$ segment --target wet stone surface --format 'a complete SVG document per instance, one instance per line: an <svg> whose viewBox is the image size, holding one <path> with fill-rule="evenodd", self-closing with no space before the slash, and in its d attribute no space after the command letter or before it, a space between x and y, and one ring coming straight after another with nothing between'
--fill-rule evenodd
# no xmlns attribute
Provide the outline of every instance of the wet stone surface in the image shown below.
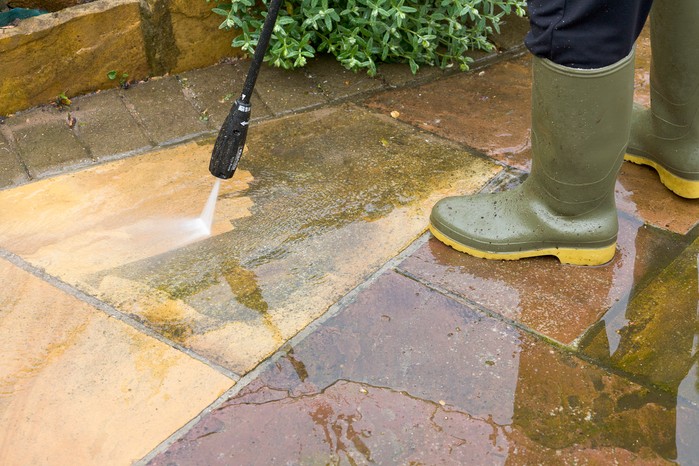
<svg viewBox="0 0 699 466"><path fill-rule="evenodd" d="M530 103L531 97L530 58L523 58L497 64L479 72L460 74L415 88L401 89L377 95L367 101L367 105L388 114L398 110L401 120L478 150L501 162L528 171L530 167Z"/></svg>
<svg viewBox="0 0 699 466"><path fill-rule="evenodd" d="M695 407L684 404L679 415L673 398L594 367L394 272L388 272L360 294L355 301L279 359L269 364L256 379L221 407L203 418L187 435L151 461L151 465L226 464L304 464L349 463L408 464L412 463L483 464L624 463L665 464L680 456L676 445L689 448L697 427L679 421L695 414ZM260 438L273 440L259 449Z"/></svg>
<svg viewBox="0 0 699 466"><path fill-rule="evenodd" d="M0 258L0 345L2 356L0 365L0 465L72 465L87 464L116 465L130 464L147 453L208 405L235 382L198 361L112 318L5 261Z"/></svg>
<svg viewBox="0 0 699 466"><path fill-rule="evenodd" d="M617 255L610 264L598 267L578 267L562 265L556 258L546 257L515 261L489 261L462 254L433 239L398 266L400 270L421 280L435 284L481 306L489 311L517 322L563 344L572 344L609 309L619 303L625 303L634 292L638 283L642 284L681 251L686 244L682 237L645 226L633 219L621 216Z"/></svg>
<svg viewBox="0 0 699 466"><path fill-rule="evenodd" d="M639 293L623 307L610 310L598 324L586 334L581 344L582 351L589 356L599 360L601 364L611 366L651 385L659 387L674 395L680 391L679 387L685 384L682 396L699 402L699 388L696 384L696 366L699 337L699 283L697 265L699 254L699 240L697 240L670 264Z"/></svg>
<svg viewBox="0 0 699 466"><path fill-rule="evenodd" d="M222 183L212 237L207 237L194 223L214 182L207 169L212 147L210 143L192 144L115 162L64 177L22 187L0 195L0 205L14 207L0 210L0 222L6 226L0 234L0 244L33 264L132 315L161 334L238 373L248 371L423 232L429 211L436 200L455 191L478 191L500 168L440 139L416 131L391 119L349 105L305 114L256 125L248 140L249 148L233 181Z"/></svg>
<svg viewBox="0 0 699 466"><path fill-rule="evenodd" d="M676 195L664 186L660 181L657 172L652 168L625 162L622 166L616 189L616 196L618 208L652 225L681 234L687 234L693 227L699 223L699 203L695 200L684 199Z"/></svg>

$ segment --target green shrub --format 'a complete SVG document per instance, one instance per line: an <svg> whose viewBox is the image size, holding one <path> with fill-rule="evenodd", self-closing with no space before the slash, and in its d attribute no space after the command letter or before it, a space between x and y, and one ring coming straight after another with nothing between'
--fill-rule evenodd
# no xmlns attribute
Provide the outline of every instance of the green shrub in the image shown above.
<svg viewBox="0 0 699 466"><path fill-rule="evenodd" d="M493 48L487 37L494 31L499 32L499 24L504 15L514 13L524 15L525 0L339 0L285 0L265 59L277 67L290 68L301 67L318 52L332 53L346 68L354 70L366 69L369 75L375 75L377 62L407 62L415 73L421 64L434 65L444 68L456 65L465 70L472 59L465 56L467 50L479 49L489 51ZM269 0L232 0L232 3L218 5L212 10L226 18L220 28L240 30L240 34L232 41L232 46L252 54L257 43Z"/></svg>

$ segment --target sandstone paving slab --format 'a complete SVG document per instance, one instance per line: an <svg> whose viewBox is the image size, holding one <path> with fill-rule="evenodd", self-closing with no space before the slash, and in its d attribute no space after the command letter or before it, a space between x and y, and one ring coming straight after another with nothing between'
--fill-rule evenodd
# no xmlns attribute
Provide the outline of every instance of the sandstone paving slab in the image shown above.
<svg viewBox="0 0 699 466"><path fill-rule="evenodd" d="M71 105L70 114L74 118L73 129L89 148L92 156L99 160L120 154L141 150L151 147L151 143L124 104L116 89L74 99Z"/></svg>
<svg viewBox="0 0 699 466"><path fill-rule="evenodd" d="M386 113L397 111L401 120L430 131L478 150L503 163L528 171L531 166L530 157L530 110L531 94L530 59L525 57L491 66L484 70L472 73L459 74L414 88L399 89L380 94L368 100L366 105Z"/></svg>
<svg viewBox="0 0 699 466"><path fill-rule="evenodd" d="M3 357L0 365L0 463L4 465L124 465L140 458L205 408L232 385L233 381L202 363L114 319L7 262L0 259L0 346Z"/></svg>
<svg viewBox="0 0 699 466"><path fill-rule="evenodd" d="M39 178L55 174L74 165L89 163L94 161L69 127L68 112L60 111L50 107L40 107L7 119L7 126L11 130L22 159L26 165L32 178Z"/></svg>
<svg viewBox="0 0 699 466"><path fill-rule="evenodd" d="M24 169L20 163L18 154L13 149L2 133L0 131L0 189L15 185L27 181L27 176Z"/></svg>
<svg viewBox="0 0 699 466"><path fill-rule="evenodd" d="M200 112L209 116L209 122L216 128L220 128L236 99L240 96L249 65L249 61L238 61L231 64L223 64L203 69L189 71L179 74L184 93L190 93L194 100L198 103ZM253 92L251 120L272 116L257 94Z"/></svg>
<svg viewBox="0 0 699 466"><path fill-rule="evenodd" d="M255 91L267 107L276 115L284 114L303 109L314 107L328 102L318 80L308 75L302 70L286 70L270 66L264 66L258 77Z"/></svg>
<svg viewBox="0 0 699 466"><path fill-rule="evenodd" d="M690 444L698 426L679 424L674 399L587 364L502 322L486 316L395 272L387 272L365 289L350 304L268 366L239 393L206 416L172 446L151 460L151 465L242 464L606 464L616 463L669 464L677 455L676 444Z"/></svg>
<svg viewBox="0 0 699 466"><path fill-rule="evenodd" d="M446 141L352 105L316 111L255 125L248 138L249 148L233 181L222 182L211 237L202 231L197 219L214 183L207 170L212 143L194 143L126 159L0 193L0 246L67 282L133 316L159 333L238 373L247 372L425 231L429 210L438 199L453 192L474 192L500 171L499 167Z"/></svg>
<svg viewBox="0 0 699 466"><path fill-rule="evenodd" d="M633 294L686 247L687 241L681 236L645 226L635 219L621 215L616 257L609 264L598 267L575 267L564 265L551 256L515 261L489 261L457 252L433 238L399 266L402 271L467 299L492 312L517 322L563 344L574 345L577 339L611 308L625 305Z"/></svg>
<svg viewBox="0 0 699 466"><path fill-rule="evenodd" d="M136 85L123 92L123 96L128 105L130 105L141 120L150 139L157 144L165 143L191 135L200 133L207 130L206 122L201 119L199 113L184 96L179 81L173 76L160 79L153 79L147 82Z"/></svg>

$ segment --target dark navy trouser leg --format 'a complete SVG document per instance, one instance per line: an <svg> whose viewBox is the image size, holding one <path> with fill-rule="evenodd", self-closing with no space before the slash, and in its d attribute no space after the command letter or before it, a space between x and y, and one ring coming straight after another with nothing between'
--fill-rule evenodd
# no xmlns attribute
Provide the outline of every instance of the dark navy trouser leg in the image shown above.
<svg viewBox="0 0 699 466"><path fill-rule="evenodd" d="M605 67L619 61L629 54L644 25L651 7L652 0L528 0L528 7L531 29L525 40L526 45L533 54L567 67L590 69Z"/></svg>

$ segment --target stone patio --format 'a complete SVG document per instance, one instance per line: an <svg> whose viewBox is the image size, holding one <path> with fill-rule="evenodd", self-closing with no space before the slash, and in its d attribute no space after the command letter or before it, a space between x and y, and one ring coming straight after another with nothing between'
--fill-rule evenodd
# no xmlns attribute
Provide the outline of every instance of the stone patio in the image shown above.
<svg viewBox="0 0 699 466"><path fill-rule="evenodd" d="M0 369L0 464L94 465L335 464L699 464L699 364L697 360L699 203L679 199L661 186L652 170L625 163L616 188L621 228L616 258L600 268L565 266L550 258L494 263L456 253L425 231L431 206L444 195L502 190L520 183L530 168L529 119L529 60L522 47L523 24L512 20L492 54L479 54L470 73L424 69L414 77L403 65L385 65L377 78L351 73L323 56L295 73L265 67L256 88L248 147L235 178L221 184L211 235L196 222L214 183L207 169L214 138L243 80L246 62L229 63L76 98L69 108L39 107L2 119L0 132L0 330L4 359ZM648 103L648 34L640 40L636 100Z"/></svg>

